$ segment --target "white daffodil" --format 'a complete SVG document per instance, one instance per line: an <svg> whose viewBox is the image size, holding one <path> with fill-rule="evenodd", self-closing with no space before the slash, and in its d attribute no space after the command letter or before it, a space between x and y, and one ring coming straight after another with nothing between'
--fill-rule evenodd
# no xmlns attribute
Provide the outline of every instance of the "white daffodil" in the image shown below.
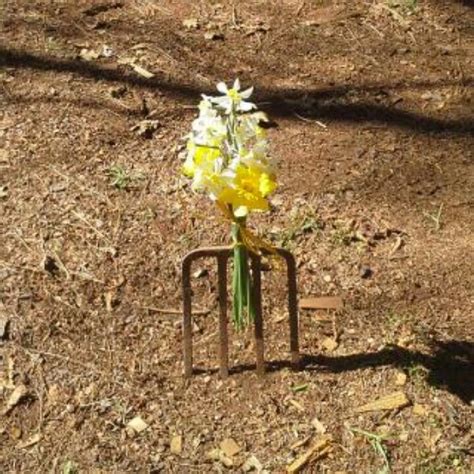
<svg viewBox="0 0 474 474"><path fill-rule="evenodd" d="M275 162L270 156L266 132L259 124L267 119L264 113L253 110L257 108L253 103L245 101L252 95L253 87L240 92L240 83L237 78L231 89L221 82L216 87L224 96L214 97L204 96L199 106L199 116L193 121L191 132L188 136L186 157L182 172L192 180L192 190L205 193L221 208L232 223L232 237L235 244L232 286L233 290L233 319L237 328L241 328L245 323L245 310L249 320L255 316L255 309L252 298L247 250L258 252L260 248L269 248L267 244L251 233L244 223L248 214L254 211L263 212L269 209L268 196L276 189Z"/></svg>
<svg viewBox="0 0 474 474"><path fill-rule="evenodd" d="M231 114L233 110L239 112L248 112L256 108L256 105L250 102L246 102L244 99L248 99L253 93L253 86L243 91L240 91L240 82L237 78L234 82L233 87L229 89L225 83L221 82L217 84L217 90L225 95L221 97L211 97L203 95L203 98L210 101L214 104L223 109L227 115Z"/></svg>

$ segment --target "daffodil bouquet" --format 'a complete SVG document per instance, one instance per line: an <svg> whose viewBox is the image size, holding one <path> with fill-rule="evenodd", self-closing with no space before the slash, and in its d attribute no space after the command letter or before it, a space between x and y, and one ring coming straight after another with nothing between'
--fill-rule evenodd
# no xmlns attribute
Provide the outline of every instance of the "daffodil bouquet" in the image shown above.
<svg viewBox="0 0 474 474"><path fill-rule="evenodd" d="M187 137L187 154L183 169L183 173L192 179L192 190L207 193L231 222L231 232L234 245L234 254L232 288L233 292L233 322L237 329L243 328L249 321L253 321L255 313L248 252L259 252L264 243L248 230L246 226L247 217L253 211L267 211L269 207L268 196L276 189L275 172L275 162L269 155L266 130L260 125L268 119L263 112L257 110L256 105L247 101L253 92L252 88L241 91L238 78L230 89L222 82L217 85L217 89L222 95L218 97L203 95L199 107L199 117L192 122L192 131Z"/></svg>

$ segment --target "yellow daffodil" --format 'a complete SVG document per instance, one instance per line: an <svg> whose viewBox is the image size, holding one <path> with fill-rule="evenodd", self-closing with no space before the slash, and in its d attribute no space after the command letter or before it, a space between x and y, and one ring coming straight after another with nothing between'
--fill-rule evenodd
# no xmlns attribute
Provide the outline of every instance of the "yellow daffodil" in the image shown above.
<svg viewBox="0 0 474 474"><path fill-rule="evenodd" d="M248 269L247 250L258 251L254 246L248 249L242 235L250 235L245 226L247 215L253 211L267 211L269 207L268 196L276 189L275 170L276 164L274 159L270 157L266 131L260 126L261 122L267 120L266 115L256 110L255 104L245 101L252 95L253 88L240 91L240 83L237 78L232 88L228 88L225 83L219 83L216 88L224 95L216 97L204 96L199 105L199 116L192 122L192 131L188 137L186 158L182 170L185 175L192 179L192 190L204 192L223 209L232 221L232 235L235 243L233 284L234 302L234 322L238 328L242 327L245 320L242 313L245 309L250 319L254 313L254 309L251 290L251 279Z"/></svg>

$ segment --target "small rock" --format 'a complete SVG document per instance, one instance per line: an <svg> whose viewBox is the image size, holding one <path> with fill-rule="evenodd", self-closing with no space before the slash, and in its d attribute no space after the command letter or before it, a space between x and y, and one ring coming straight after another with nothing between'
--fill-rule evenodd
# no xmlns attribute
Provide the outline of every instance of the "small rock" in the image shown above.
<svg viewBox="0 0 474 474"><path fill-rule="evenodd" d="M327 274L323 276L323 280L327 283L329 283L333 280L332 279L331 275Z"/></svg>
<svg viewBox="0 0 474 474"><path fill-rule="evenodd" d="M373 274L373 273L372 269L368 266L366 265L362 265L360 268L359 273L360 277L364 279L370 278Z"/></svg>
<svg viewBox="0 0 474 474"><path fill-rule="evenodd" d="M231 438L226 438L220 443L220 447L223 452L226 456L231 457L235 456L241 449L239 445Z"/></svg>
<svg viewBox="0 0 474 474"><path fill-rule="evenodd" d="M140 433L147 429L149 426L141 417L137 416L131 420L127 423L127 427L131 429L136 433Z"/></svg>
<svg viewBox="0 0 474 474"><path fill-rule="evenodd" d="M182 450L182 437L179 435L177 435L172 437L170 444L170 450L172 454L176 454L177 455L181 454Z"/></svg>

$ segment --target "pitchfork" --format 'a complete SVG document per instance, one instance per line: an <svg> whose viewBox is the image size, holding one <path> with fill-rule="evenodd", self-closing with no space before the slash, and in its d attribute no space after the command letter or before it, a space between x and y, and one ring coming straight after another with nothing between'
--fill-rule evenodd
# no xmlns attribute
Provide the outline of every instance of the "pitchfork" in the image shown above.
<svg viewBox="0 0 474 474"><path fill-rule="evenodd" d="M184 363L184 377L191 377L193 370L192 332L192 306L191 265L195 260L206 257L213 257L217 259L218 276L219 312L219 346L220 376L225 379L229 373L227 298L227 263L234 249L230 247L213 247L196 249L187 254L183 260L182 265L183 307L183 341ZM275 251L285 260L287 269L288 300L290 339L291 363L294 369L298 368L299 360L298 321L297 298L296 265L292 253L280 247ZM254 325L257 374L261 376L265 373L263 325L262 314L261 273L261 256L249 251L252 271L253 293L255 305L255 316Z"/></svg>

